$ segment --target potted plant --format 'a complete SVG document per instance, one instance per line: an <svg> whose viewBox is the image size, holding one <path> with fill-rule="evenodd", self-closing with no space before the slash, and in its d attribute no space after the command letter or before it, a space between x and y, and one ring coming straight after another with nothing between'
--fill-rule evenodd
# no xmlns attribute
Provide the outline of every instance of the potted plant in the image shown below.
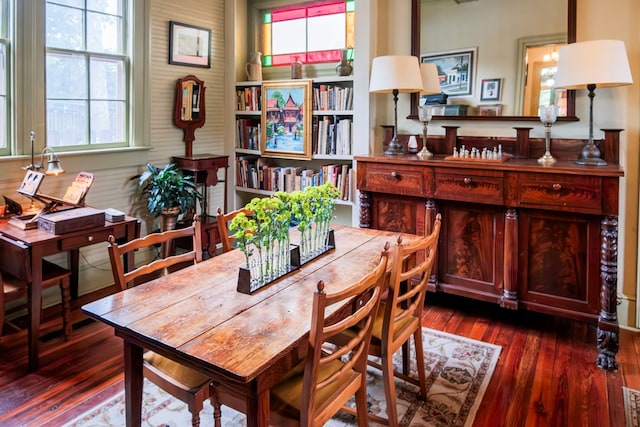
<svg viewBox="0 0 640 427"><path fill-rule="evenodd" d="M186 175L175 164L170 163L162 168L158 168L150 163L146 163L147 170L142 173L138 179L142 194L147 197L146 203L148 213L156 217L162 217L162 230L174 229L179 215L194 212L197 203L202 197L197 188L192 176Z"/></svg>

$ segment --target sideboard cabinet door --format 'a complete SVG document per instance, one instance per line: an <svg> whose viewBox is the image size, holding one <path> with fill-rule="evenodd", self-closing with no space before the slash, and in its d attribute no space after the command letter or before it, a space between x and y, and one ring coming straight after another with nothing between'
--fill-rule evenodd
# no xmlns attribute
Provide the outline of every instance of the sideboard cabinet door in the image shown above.
<svg viewBox="0 0 640 427"><path fill-rule="evenodd" d="M438 288L447 292L452 292L496 303L503 294L503 264L504 240L504 209L500 207L463 203L439 201L437 210L443 215L438 257Z"/></svg>
<svg viewBox="0 0 640 427"><path fill-rule="evenodd" d="M522 209L519 214L519 248L527 248L519 252L519 261L518 298L523 307L541 312L550 312L567 311L573 313L574 317L586 316L582 319L592 321L597 317L599 310L600 272L600 217L596 216L566 214L554 212Z"/></svg>

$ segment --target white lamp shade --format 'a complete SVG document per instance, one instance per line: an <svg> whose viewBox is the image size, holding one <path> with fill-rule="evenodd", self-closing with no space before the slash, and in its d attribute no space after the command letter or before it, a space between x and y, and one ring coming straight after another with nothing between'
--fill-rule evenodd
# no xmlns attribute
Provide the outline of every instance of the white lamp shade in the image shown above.
<svg viewBox="0 0 640 427"><path fill-rule="evenodd" d="M381 93L391 93L395 90L409 93L422 91L423 87L418 58L414 56L391 55L373 58L370 85L370 92Z"/></svg>
<svg viewBox="0 0 640 427"><path fill-rule="evenodd" d="M437 66L431 63L420 63L420 69L423 86L423 91L422 89L421 94L426 95L433 94L437 94L441 93L440 79L438 75Z"/></svg>
<svg viewBox="0 0 640 427"><path fill-rule="evenodd" d="M595 40L568 44L560 48L555 81L555 88L574 89L582 89L593 83L598 87L609 87L627 85L633 83L624 42L619 40Z"/></svg>

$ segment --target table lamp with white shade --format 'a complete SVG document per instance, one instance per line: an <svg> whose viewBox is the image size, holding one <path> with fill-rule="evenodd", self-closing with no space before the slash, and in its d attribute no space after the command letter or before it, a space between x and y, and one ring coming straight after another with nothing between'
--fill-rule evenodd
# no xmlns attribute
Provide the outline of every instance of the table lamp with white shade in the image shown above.
<svg viewBox="0 0 640 427"><path fill-rule="evenodd" d="M419 93L423 95L441 94L440 80L438 74L437 65L430 63L421 63L420 68L423 86L423 90ZM423 145L422 149L418 154L419 157L424 158L429 158L433 155L427 148L427 127L432 118L434 106L430 105L424 104L419 106L419 119L423 124Z"/></svg>
<svg viewBox="0 0 640 427"><path fill-rule="evenodd" d="M387 55L373 58L370 83L370 93L392 93L394 97L394 133L385 154L403 154L404 150L399 141L397 133L397 102L399 93L413 93L422 91L423 88L418 58L416 56L400 55Z"/></svg>
<svg viewBox="0 0 640 427"><path fill-rule="evenodd" d="M555 88L574 89L588 89L590 101L589 108L589 138L588 143L582 150L580 157L576 160L576 164L602 166L608 163L600 157L600 151L593 141L593 100L595 96L594 90L598 87L612 87L633 84L624 42L617 40L595 40L568 44L560 48L555 81Z"/></svg>

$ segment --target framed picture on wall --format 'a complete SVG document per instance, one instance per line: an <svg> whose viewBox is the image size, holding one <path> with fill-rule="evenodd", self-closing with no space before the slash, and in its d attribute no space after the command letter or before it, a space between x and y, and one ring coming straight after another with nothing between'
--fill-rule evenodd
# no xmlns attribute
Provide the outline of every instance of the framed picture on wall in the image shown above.
<svg viewBox="0 0 640 427"><path fill-rule="evenodd" d="M311 99L312 80L287 80L266 82L262 84L262 93L263 101L261 126L262 130L261 145L261 152L263 156L300 159L311 159L311 116L312 112Z"/></svg>
<svg viewBox="0 0 640 427"><path fill-rule="evenodd" d="M473 95L473 84L475 76L475 65L477 53L477 48L470 48L443 52L424 54L420 56L421 63L434 63L437 67L442 91L450 97L460 97Z"/></svg>
<svg viewBox="0 0 640 427"><path fill-rule="evenodd" d="M190 66L195 67L210 68L211 34L211 30L186 24L170 21L169 46L169 64Z"/></svg>
<svg viewBox="0 0 640 427"><path fill-rule="evenodd" d="M495 101L500 100L501 95L502 79L500 78L493 78L491 79L483 79L481 82L481 88L480 101Z"/></svg>

